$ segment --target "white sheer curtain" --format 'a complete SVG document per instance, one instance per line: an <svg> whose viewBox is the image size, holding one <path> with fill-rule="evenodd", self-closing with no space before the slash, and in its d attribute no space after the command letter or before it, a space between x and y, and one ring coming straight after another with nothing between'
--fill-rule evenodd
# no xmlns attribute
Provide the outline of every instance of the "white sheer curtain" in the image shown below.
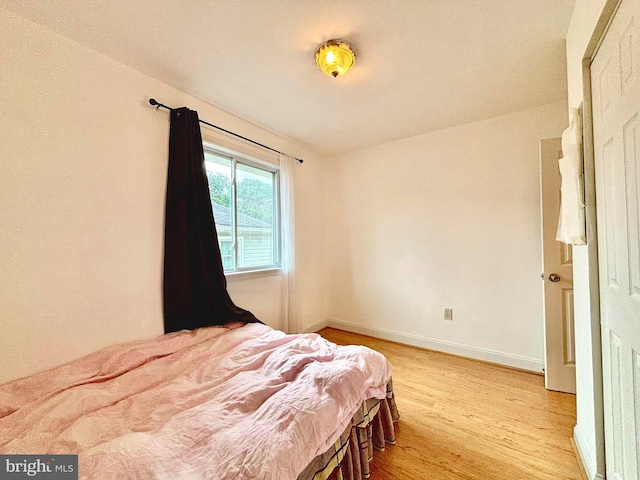
<svg viewBox="0 0 640 480"><path fill-rule="evenodd" d="M296 159L282 154L278 157L280 161L280 192L282 217L281 221L282 237L282 267L283 273L281 303L281 329L288 333L301 333L302 327L299 311L296 282L295 253L295 212L294 208L295 198L295 175Z"/></svg>

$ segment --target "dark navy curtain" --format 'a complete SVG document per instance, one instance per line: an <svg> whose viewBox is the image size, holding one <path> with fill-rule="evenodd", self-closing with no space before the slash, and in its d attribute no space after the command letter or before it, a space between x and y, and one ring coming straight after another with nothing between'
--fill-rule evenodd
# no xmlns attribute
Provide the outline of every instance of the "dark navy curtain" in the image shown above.
<svg viewBox="0 0 640 480"><path fill-rule="evenodd" d="M199 121L197 112L185 107L171 110L171 116L165 226L164 273L163 289L164 297L164 321L165 333L214 325L223 325L232 321L259 322L253 314L235 305L228 294L213 214L204 162L204 154Z"/></svg>

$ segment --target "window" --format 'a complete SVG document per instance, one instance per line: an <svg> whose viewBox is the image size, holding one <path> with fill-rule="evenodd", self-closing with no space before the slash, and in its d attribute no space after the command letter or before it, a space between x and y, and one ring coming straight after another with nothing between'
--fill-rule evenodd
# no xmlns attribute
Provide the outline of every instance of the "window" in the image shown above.
<svg viewBox="0 0 640 480"><path fill-rule="evenodd" d="M225 272L235 272L276 268L280 263L278 181L279 177L277 167L264 165L233 153L226 153L220 148L204 144L205 165L223 265Z"/></svg>

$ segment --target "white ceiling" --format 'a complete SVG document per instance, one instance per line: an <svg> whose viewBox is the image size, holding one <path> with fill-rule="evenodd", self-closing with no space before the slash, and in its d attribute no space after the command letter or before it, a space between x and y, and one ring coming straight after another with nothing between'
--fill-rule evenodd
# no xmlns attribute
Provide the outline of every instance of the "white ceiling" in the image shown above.
<svg viewBox="0 0 640 480"><path fill-rule="evenodd" d="M47 0L0 0L0 5L177 88L306 145L323 155L345 152L564 99L566 95L564 39L575 0ZM336 80L318 71L312 58L317 45L333 37L348 40L355 46L358 56L354 70Z"/></svg>

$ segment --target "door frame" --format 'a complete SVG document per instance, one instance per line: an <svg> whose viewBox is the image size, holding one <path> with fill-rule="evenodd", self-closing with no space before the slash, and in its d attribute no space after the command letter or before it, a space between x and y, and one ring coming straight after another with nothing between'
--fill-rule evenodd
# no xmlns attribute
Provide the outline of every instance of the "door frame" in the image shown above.
<svg viewBox="0 0 640 480"><path fill-rule="evenodd" d="M600 16L582 58L582 76L583 96L582 101L584 198L585 210L589 293L590 291L589 305L592 346L593 390L592 394L596 420L596 459L597 471L602 472L606 471L604 420L603 375L601 332L599 275L596 196L595 158L593 128L592 94L591 75L591 63L604 39L615 14L622 0L605 0ZM582 455L580 445L576 445L578 452ZM603 478L599 474L596 478Z"/></svg>

